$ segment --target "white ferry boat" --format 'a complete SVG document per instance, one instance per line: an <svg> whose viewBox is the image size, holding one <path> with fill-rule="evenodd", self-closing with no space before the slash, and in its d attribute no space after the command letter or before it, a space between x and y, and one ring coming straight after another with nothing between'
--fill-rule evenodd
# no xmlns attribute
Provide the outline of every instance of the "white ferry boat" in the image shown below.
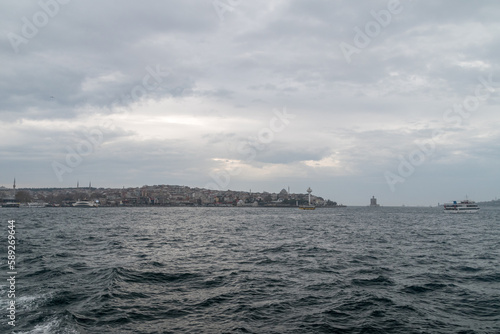
<svg viewBox="0 0 500 334"><path fill-rule="evenodd" d="M97 207L96 204L90 201L78 201L73 204L73 207Z"/></svg>
<svg viewBox="0 0 500 334"><path fill-rule="evenodd" d="M21 204L14 199L4 199L1 205L3 207L15 208L19 208Z"/></svg>
<svg viewBox="0 0 500 334"><path fill-rule="evenodd" d="M444 212L449 213L473 213L478 212L479 208L477 204L473 201L468 200L464 200L458 203L456 202L458 201L453 201L453 203L445 203L444 206Z"/></svg>
<svg viewBox="0 0 500 334"><path fill-rule="evenodd" d="M43 208L48 206L48 203L42 202L31 202L26 205L30 208Z"/></svg>

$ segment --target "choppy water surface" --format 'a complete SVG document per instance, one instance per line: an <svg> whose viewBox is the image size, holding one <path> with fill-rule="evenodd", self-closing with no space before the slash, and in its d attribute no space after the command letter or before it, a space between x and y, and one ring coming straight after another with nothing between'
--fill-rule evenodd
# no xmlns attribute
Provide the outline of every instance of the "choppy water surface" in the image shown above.
<svg viewBox="0 0 500 334"><path fill-rule="evenodd" d="M11 332L13 328L7 325L6 240L8 219L16 219L17 252L16 303L16 333L500 333L500 208L484 208L475 215L449 215L436 208L348 208L308 210L289 209L227 208L78 208L0 209L2 227L1 291L0 332Z"/></svg>

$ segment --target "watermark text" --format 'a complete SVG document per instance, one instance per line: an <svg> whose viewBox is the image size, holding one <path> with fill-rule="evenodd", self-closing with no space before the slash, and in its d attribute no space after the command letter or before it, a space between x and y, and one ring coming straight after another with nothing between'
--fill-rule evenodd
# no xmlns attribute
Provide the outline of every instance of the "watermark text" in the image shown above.
<svg viewBox="0 0 500 334"><path fill-rule="evenodd" d="M16 277L17 273L16 268L16 241L15 220L8 220L8 244L7 248L8 252L7 258L8 270L7 274L9 278L7 279L8 285L7 293L8 301L8 306L7 308L8 314L7 316L9 320L8 323L11 326L15 326L16 318Z"/></svg>

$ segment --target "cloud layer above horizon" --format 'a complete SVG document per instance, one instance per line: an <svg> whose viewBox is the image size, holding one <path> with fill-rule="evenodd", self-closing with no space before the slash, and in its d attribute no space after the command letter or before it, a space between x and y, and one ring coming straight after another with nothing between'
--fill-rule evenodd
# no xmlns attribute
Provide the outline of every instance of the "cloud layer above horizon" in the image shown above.
<svg viewBox="0 0 500 334"><path fill-rule="evenodd" d="M499 117L500 67L497 59L500 52L500 3L493 1L377 1L365 2L310 0L238 1L234 0L118 1L42 0L38 2L10 2L0 5L1 59L0 101L0 185L10 187L15 176L19 187L63 187L91 181L94 186L113 187L170 184L227 189L277 192L290 186L292 192L304 192L309 185L316 195L352 205L367 205L374 194L382 205L431 205L468 196L477 200L490 200L499 195L500 139Z"/></svg>

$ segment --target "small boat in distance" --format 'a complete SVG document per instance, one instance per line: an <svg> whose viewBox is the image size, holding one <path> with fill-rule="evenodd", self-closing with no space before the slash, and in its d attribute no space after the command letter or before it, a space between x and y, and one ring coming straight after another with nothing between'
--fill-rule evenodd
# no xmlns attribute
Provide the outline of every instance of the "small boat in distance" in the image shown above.
<svg viewBox="0 0 500 334"><path fill-rule="evenodd" d="M31 202L27 204L29 208L43 208L49 206L48 203L42 202Z"/></svg>
<svg viewBox="0 0 500 334"><path fill-rule="evenodd" d="M78 201L73 204L73 207L96 207L98 206L94 203L90 201Z"/></svg>
<svg viewBox="0 0 500 334"><path fill-rule="evenodd" d="M477 204L473 201L468 200L464 200L458 203L456 202L458 201L453 201L453 203L445 203L444 206L444 212L449 213L476 213L480 209Z"/></svg>
<svg viewBox="0 0 500 334"><path fill-rule="evenodd" d="M0 206L4 207L15 208L19 208L21 204L14 199L3 199L2 205Z"/></svg>

